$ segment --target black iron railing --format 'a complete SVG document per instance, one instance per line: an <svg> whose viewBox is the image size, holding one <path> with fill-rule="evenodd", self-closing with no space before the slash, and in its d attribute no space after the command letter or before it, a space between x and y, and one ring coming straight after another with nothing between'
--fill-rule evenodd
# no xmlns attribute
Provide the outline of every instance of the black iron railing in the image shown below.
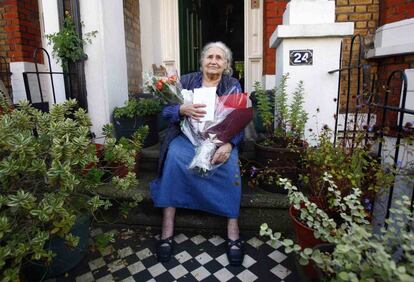
<svg viewBox="0 0 414 282"><path fill-rule="evenodd" d="M364 134L364 146L373 141L374 135L377 146L376 156L384 162L383 149L384 137L390 136L395 138L395 142L393 156L393 166L395 170L399 161L401 142L406 136L406 126L403 125L405 114L414 115L414 109L410 109L406 108L407 95L407 77L404 70L397 70L392 72L387 79L385 85L380 85L376 75L370 73L370 65L362 62L362 56L364 52L361 35L356 35L352 37L349 53L349 61L346 67L342 67L342 51L340 58L340 68L328 72L331 74L339 71L339 77L336 116L334 135L334 145L337 146L337 141L341 138L344 144L351 144L351 149L354 145L355 138L358 131ZM389 218L394 194L394 184L389 189L385 219ZM339 131L338 126L340 114L344 115L344 121L342 135L338 136ZM356 94L355 104L352 111L350 106L351 100L351 89L356 89ZM390 104L390 95L399 95L395 98L401 99L397 107L395 104L396 99L393 99L394 104ZM362 113L367 113L367 119L362 122L358 122L358 115ZM341 96L346 99L346 104L344 109L340 110L340 104ZM397 113L399 118L392 118L387 120L388 113ZM411 207L414 202L414 186L413 184L411 195ZM398 84L397 91L392 91L391 84ZM340 75L346 72L347 76L347 80L342 80ZM355 44L357 43L358 54L354 54ZM375 114L376 119L374 125L371 124ZM390 123L395 124L390 132ZM384 89L384 95L380 95L381 89ZM345 90L345 95L341 95L341 90ZM409 130L414 131L412 124ZM350 142L346 143L348 139Z"/></svg>

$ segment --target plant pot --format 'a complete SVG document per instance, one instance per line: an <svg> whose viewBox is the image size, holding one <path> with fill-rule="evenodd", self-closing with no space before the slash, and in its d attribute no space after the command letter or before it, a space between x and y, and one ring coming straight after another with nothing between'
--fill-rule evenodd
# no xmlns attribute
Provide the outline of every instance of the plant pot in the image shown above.
<svg viewBox="0 0 414 282"><path fill-rule="evenodd" d="M312 248L319 244L325 243L320 239L315 238L314 234L314 230L310 228L298 220L297 218L299 211L297 210L291 205L289 209L289 214L293 224L296 236L296 240L298 244L303 248L301 249L308 248ZM309 264L303 267L305 271L310 278L315 279L318 277L317 273L312 264Z"/></svg>
<svg viewBox="0 0 414 282"><path fill-rule="evenodd" d="M32 107L41 111L41 112L48 113L49 111L49 103L47 102L39 102L37 103L32 103Z"/></svg>
<svg viewBox="0 0 414 282"><path fill-rule="evenodd" d="M141 153L137 153L135 157L135 160L134 171L136 174L136 178L139 178L139 166L141 157Z"/></svg>
<svg viewBox="0 0 414 282"><path fill-rule="evenodd" d="M293 184L297 185L298 179L298 169L295 167L286 168L280 167L272 167L271 169L273 170L283 178L287 178L291 180ZM270 184L264 183L260 183L259 181L259 188L260 188L268 192L275 193L284 194L288 194L288 192L284 187L284 186L279 185L276 183Z"/></svg>
<svg viewBox="0 0 414 282"><path fill-rule="evenodd" d="M328 253L332 254L335 249L335 245L330 243L322 243L324 244L319 244L314 247L314 249L317 249L324 253ZM329 281L330 279L323 271L312 262L313 267L317 275L318 282L319 281Z"/></svg>
<svg viewBox="0 0 414 282"><path fill-rule="evenodd" d="M275 147L266 146L259 144L255 142L256 161L262 165L262 166L272 170L283 178L288 178L295 185L299 184L300 164L304 148L297 148ZM277 188L277 184L272 185L264 184L260 184L260 188L266 191L278 193L287 194L287 191L282 187Z"/></svg>
<svg viewBox="0 0 414 282"><path fill-rule="evenodd" d="M63 238L56 236L52 236L50 240L45 244L44 248L53 251L56 255L52 260L50 265L46 266L42 261L30 261L22 266L22 270L25 277L28 281L39 281L61 275L69 271L78 265L87 253L89 241L89 228L91 220L91 216L88 214L81 214L77 219L70 232L75 236L79 237L79 242L77 246L73 248L67 247Z"/></svg>
<svg viewBox="0 0 414 282"><path fill-rule="evenodd" d="M266 166L273 167L278 167L297 168L302 157L304 149L303 147L289 148L285 147L265 146L255 142L256 161Z"/></svg>
<svg viewBox="0 0 414 282"><path fill-rule="evenodd" d="M136 116L133 118L114 118L114 124L115 134L118 140L122 137L130 138L140 126L147 125L149 126L149 130L148 135L144 141L143 147L146 147L154 145L159 142L158 135L158 120L157 115L153 115L149 116L144 117L140 116Z"/></svg>

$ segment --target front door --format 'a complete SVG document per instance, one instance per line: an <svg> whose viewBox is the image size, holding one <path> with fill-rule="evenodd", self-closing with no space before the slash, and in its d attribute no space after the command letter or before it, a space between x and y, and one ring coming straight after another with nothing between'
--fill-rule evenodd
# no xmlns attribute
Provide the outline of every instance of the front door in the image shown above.
<svg viewBox="0 0 414 282"><path fill-rule="evenodd" d="M240 82L243 87L244 83L244 0L179 0L179 19L180 41L180 58L181 74L197 71L200 67L199 60L202 47L209 42L220 41L224 42L233 52L233 65L234 75Z"/></svg>

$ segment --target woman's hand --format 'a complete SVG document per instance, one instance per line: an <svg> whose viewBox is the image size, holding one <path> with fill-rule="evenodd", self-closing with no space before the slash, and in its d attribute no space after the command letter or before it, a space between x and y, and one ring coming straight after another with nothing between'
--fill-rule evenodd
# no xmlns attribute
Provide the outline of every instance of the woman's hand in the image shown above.
<svg viewBox="0 0 414 282"><path fill-rule="evenodd" d="M232 144L231 143L228 143L224 144L217 149L211 161L212 164L219 164L224 162L227 161L230 156L232 148Z"/></svg>
<svg viewBox="0 0 414 282"><path fill-rule="evenodd" d="M197 120L204 117L206 113L207 112L202 109L203 108L207 106L204 104L184 104L180 106L180 111L179 109L180 115L181 115L189 117L194 119Z"/></svg>

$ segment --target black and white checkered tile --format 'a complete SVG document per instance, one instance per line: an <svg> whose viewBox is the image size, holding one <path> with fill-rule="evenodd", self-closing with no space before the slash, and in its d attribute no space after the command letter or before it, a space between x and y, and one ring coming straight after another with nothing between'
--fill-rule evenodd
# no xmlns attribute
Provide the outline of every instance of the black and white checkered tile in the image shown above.
<svg viewBox="0 0 414 282"><path fill-rule="evenodd" d="M174 256L168 263L158 263L154 253L157 237L148 232L142 232L138 236L136 231L125 229L107 231L115 233L116 242L102 251L91 252L86 256L81 265L63 277L57 278L56 281L76 281L83 282L96 281L100 282L109 281L162 281L241 281L245 282L256 281L299 281L298 276L295 272L293 258L289 257L279 249L280 245L271 246L270 240L266 242L255 236L245 237L245 248L246 254L242 267L230 266L225 253L225 241L222 237L212 234L201 234L179 233L174 238ZM102 233L102 229L94 229L91 233L92 237Z"/></svg>

